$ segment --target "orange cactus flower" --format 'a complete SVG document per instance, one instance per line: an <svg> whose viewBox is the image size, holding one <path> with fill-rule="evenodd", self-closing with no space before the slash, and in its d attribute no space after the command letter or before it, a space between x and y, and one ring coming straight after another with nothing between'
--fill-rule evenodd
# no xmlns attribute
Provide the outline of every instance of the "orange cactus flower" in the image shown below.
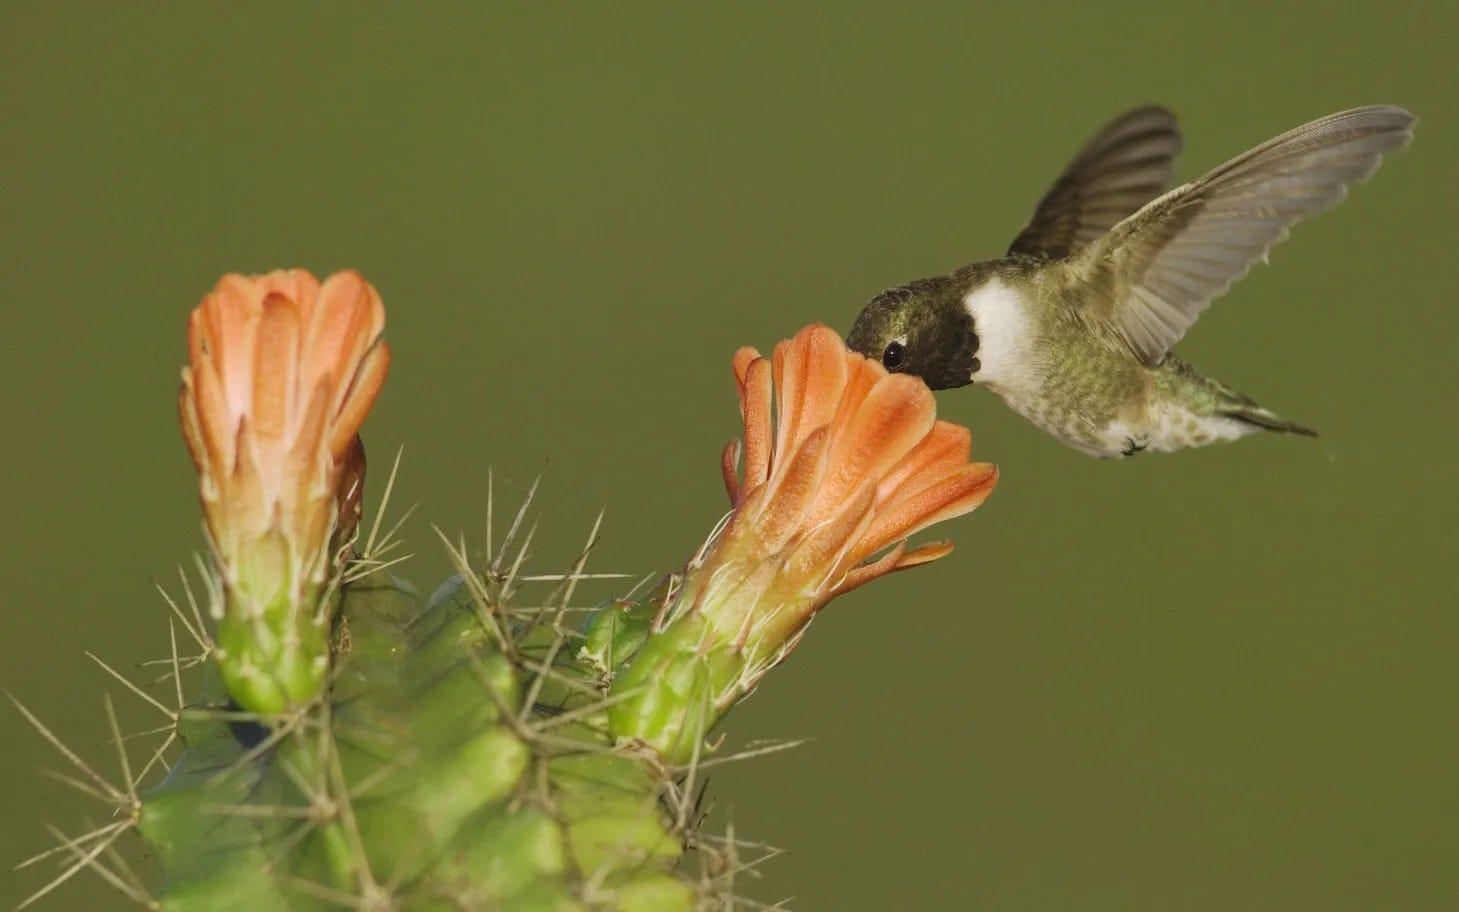
<svg viewBox="0 0 1459 912"><path fill-rule="evenodd" d="M733 509L723 529L689 566L681 588L664 607L654 634L613 686L625 699L612 716L622 736L643 739L670 756L683 753L695 728L702 732L794 648L812 617L834 597L891 572L935 561L953 550L949 542L907 549L907 537L936 523L967 513L983 502L996 484L997 467L969 461L970 435L965 428L936 419L934 396L919 378L887 372L881 364L849 350L832 328L814 324L776 347L770 360L746 347L733 358L745 435L724 448L721 467ZM709 717L690 721L672 714L692 690L702 690ZM641 689L642 697L627 699L628 689Z"/></svg>
<svg viewBox="0 0 1459 912"><path fill-rule="evenodd" d="M948 541L907 550L907 537L936 523L967 513L986 500L997 480L996 466L969 462L970 435L966 428L937 419L933 394L915 377L888 373L880 363L848 350L831 328L815 324L777 346L770 360L751 348L740 349L733 360L745 433L723 450L722 469L734 512L715 555L724 560L758 565L772 602L797 605L799 612L778 610L794 628L834 597L888 573L937 560L953 549ZM772 420L772 385L778 395L778 420ZM868 559L894 543L892 550L878 560ZM743 451L743 479L734 469Z"/></svg>
<svg viewBox="0 0 1459 912"><path fill-rule="evenodd" d="M337 549L352 536L357 520L365 467L358 432L384 381L390 352L383 339L384 309L377 292L355 272L339 272L322 283L305 270L288 270L256 276L227 275L190 315L188 326L190 364L183 368L179 407L184 436L199 474L202 506L226 596L218 639L218 658L233 697L248 708L269 713L311 699L322 689L330 608L326 585L339 566Z"/></svg>

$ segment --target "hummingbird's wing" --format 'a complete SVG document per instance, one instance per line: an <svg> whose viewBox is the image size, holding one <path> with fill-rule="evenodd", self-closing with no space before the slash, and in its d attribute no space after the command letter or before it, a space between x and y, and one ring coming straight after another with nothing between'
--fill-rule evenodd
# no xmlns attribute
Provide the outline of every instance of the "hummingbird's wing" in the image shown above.
<svg viewBox="0 0 1459 912"><path fill-rule="evenodd" d="M1079 313L1086 321L1113 336L1145 364L1157 364L1210 303L1287 235L1294 222L1341 202L1349 185L1366 180L1378 168L1383 154L1409 143L1416 120L1410 112L1395 106L1371 106L1333 114L1287 132L1231 160L1211 172L1152 201L1069 261L1072 280L1078 283Z"/></svg>
<svg viewBox="0 0 1459 912"><path fill-rule="evenodd" d="M1083 147L1039 203L1029 223L1012 244L1008 252L1053 260L1062 259L1091 242L1164 191L1172 176L1174 159L1182 147L1175 116L1164 108L1151 106L1134 109L1111 122Z"/></svg>

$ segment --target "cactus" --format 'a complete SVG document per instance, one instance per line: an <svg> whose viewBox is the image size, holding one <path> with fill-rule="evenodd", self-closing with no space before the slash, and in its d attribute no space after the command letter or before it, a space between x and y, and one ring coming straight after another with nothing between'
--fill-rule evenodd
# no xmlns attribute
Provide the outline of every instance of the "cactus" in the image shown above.
<svg viewBox="0 0 1459 912"><path fill-rule="evenodd" d="M256 277L227 276L192 315L179 413L199 477L213 560L200 563L204 593L171 600L173 708L104 665L169 719L150 763L135 773L109 703L107 711L126 783L113 786L21 706L21 710L82 774L74 782L112 808L111 822L27 862L59 858L63 870L27 903L88 868L144 907L172 912L352 908L366 910L673 910L754 907L733 888L747 844L702 832L699 766L713 749L707 735L801 639L814 615L837 595L887 573L941 558L951 544L906 548L906 536L980 504L997 480L993 467L970 462L967 431L936 419L930 391L849 351L829 328L810 326L766 358L747 348L733 358L745 436L724 449L721 466L733 509L685 567L644 596L608 600L586 614L574 605L599 526L567 572L529 577L522 569L532 535L522 532L531 492L502 538L474 565L464 543L445 542L457 573L426 600L392 574L398 540L380 522L394 475L367 534L360 521L366 462L358 431L384 379L389 357L380 298L357 274L340 273L322 284L299 270ZM124 865L112 843L138 832L161 863L162 880L150 886ZM137 789L175 743L183 747L158 785ZM178 624L201 648L190 660L177 652ZM184 671L200 676L195 697L184 701Z"/></svg>

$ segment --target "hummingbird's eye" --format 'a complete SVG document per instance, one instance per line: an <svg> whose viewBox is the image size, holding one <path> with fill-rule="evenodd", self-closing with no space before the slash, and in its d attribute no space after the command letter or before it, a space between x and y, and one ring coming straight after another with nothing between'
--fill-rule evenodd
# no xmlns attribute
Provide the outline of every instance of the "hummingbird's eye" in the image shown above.
<svg viewBox="0 0 1459 912"><path fill-rule="evenodd" d="M901 367L905 361L905 348L900 342L891 342L886 348L882 356L882 362L885 368L890 371L895 371Z"/></svg>

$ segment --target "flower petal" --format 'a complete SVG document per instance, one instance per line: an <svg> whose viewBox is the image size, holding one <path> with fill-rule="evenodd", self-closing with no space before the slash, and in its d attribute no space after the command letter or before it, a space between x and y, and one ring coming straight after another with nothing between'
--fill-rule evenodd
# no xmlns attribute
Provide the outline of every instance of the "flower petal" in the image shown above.
<svg viewBox="0 0 1459 912"><path fill-rule="evenodd" d="M884 556L872 562L856 566L850 570L834 588L825 595L825 601L851 591L875 579L894 571L898 566L905 552L906 544L904 539Z"/></svg>
<svg viewBox="0 0 1459 912"><path fill-rule="evenodd" d="M763 500L754 522L757 537L765 550L772 553L781 549L799 533L807 510L816 494L825 470L825 460L828 438L827 430L822 426L809 436L790 460L774 473L764 488Z"/></svg>
<svg viewBox="0 0 1459 912"><path fill-rule="evenodd" d="M197 414L197 423L202 432L201 437L208 467L213 475L225 475L233 470L236 461L237 421L233 416L213 361L206 357L193 365L190 376L185 375L185 392L190 378L193 397L193 407Z"/></svg>
<svg viewBox="0 0 1459 912"><path fill-rule="evenodd" d="M295 411L298 381L297 373L300 359L300 308L298 303L278 293L271 293L263 300L260 318L254 332L254 364L251 371L252 388L248 410L252 433L269 454L281 457L284 451L282 442L294 427L291 412ZM276 463L281 461L264 456L266 460Z"/></svg>
<svg viewBox="0 0 1459 912"><path fill-rule="evenodd" d="M775 450L781 453L794 453L811 433L827 425L834 416L846 382L846 349L838 334L827 326L814 324L800 331L790 342L777 345L775 353L776 372L780 375L776 383L780 393L778 403L779 414Z"/></svg>
<svg viewBox="0 0 1459 912"><path fill-rule="evenodd" d="M376 338L372 347L355 370L353 379L333 420L332 433L329 440L329 450L337 460L348 446L351 437L359 430L372 407L385 381L390 362L390 348L383 338Z"/></svg>
<svg viewBox="0 0 1459 912"><path fill-rule="evenodd" d="M909 551L905 551L897 563L896 570L907 569L929 563L942 558L954 550L954 543L949 541L927 543Z"/></svg>
<svg viewBox="0 0 1459 912"><path fill-rule="evenodd" d="M746 374L751 363L762 358L760 354L754 347L746 346L737 350L732 359L732 370L738 386L742 392L746 381Z"/></svg>
<svg viewBox="0 0 1459 912"><path fill-rule="evenodd" d="M939 542L926 544L910 551L906 551L906 541L902 540L891 552L876 561L853 568L832 593L832 597L844 594L881 576L929 563L942 558L954 550L953 542Z"/></svg>
<svg viewBox="0 0 1459 912"><path fill-rule="evenodd" d="M860 561L895 541L905 538L931 525L969 512L986 500L996 483L998 473L996 466L984 463L975 463L953 469L915 492L900 497L885 506L878 514L864 537L854 549Z"/></svg>
<svg viewBox="0 0 1459 912"><path fill-rule="evenodd" d="M729 500L732 506L738 506L740 489L738 478L737 467L741 453L741 441L737 438L729 441L722 450L721 461L722 480L725 485Z"/></svg>
<svg viewBox="0 0 1459 912"><path fill-rule="evenodd" d="M771 363L763 359L758 358L745 366L740 399L744 431L745 448L744 489L748 490L765 483L769 478L773 447Z"/></svg>
<svg viewBox="0 0 1459 912"><path fill-rule="evenodd" d="M896 497L904 486L923 483L927 477L939 475L948 470L967 463L971 449L971 435L967 428L944 421L937 421L915 448L882 477L877 496L878 504L885 504Z"/></svg>
<svg viewBox="0 0 1459 912"><path fill-rule="evenodd" d="M237 274L230 274L223 277L197 311L198 346L215 364L225 399L233 410L228 417L234 422L248 411L251 390L250 373L254 363L254 335L250 327L258 318L266 291L262 285ZM194 364L198 360L194 351Z"/></svg>
<svg viewBox="0 0 1459 912"><path fill-rule="evenodd" d="M374 289L356 272L346 271L331 276L321 288L311 318L304 362L301 366L301 376L311 384L326 379L337 396L331 405L331 413L339 412L350 378L344 374L361 360L383 331L384 319L383 305Z"/></svg>
<svg viewBox="0 0 1459 912"><path fill-rule="evenodd" d="M921 380L907 375L888 375L877 381L846 426L843 434L834 441L826 477L818 494L811 516L811 522L819 521L865 482L877 480L906 456L929 431L935 423L935 404L931 392Z"/></svg>
<svg viewBox="0 0 1459 912"><path fill-rule="evenodd" d="M814 579L816 587L820 588L828 578L834 580L845 556L865 532L874 517L875 484L866 483L852 496L844 500L831 515L806 531L802 540L786 560L786 573L802 578Z"/></svg>
<svg viewBox="0 0 1459 912"><path fill-rule="evenodd" d="M846 429L875 385L889 374L882 365L853 352L848 352L846 356L847 364L847 380L837 412L831 424L832 440L839 440L845 433Z"/></svg>

